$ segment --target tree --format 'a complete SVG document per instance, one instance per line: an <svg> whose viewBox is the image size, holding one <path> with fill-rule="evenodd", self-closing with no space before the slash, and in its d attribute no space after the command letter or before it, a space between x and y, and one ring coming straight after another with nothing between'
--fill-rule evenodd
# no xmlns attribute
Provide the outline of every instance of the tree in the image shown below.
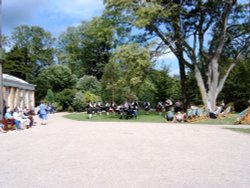
<svg viewBox="0 0 250 188"><path fill-rule="evenodd" d="M148 49L140 47L139 44L134 43L129 45L124 45L117 47L112 56L108 65L107 64L108 68L106 68L102 79L106 86L105 90L106 89L112 92L110 98L111 100L122 98L129 98L133 96L138 96L145 92L149 89L153 90L154 88L148 77L148 73L149 73L151 69L153 64L150 60L150 53ZM109 71L116 72L112 78ZM115 70L110 70L113 69Z"/></svg>
<svg viewBox="0 0 250 188"><path fill-rule="evenodd" d="M228 76L233 69L249 50L249 34L248 5L238 4L236 0L231 0L225 1L221 0L215 1L189 1L185 0L175 1L169 0L153 1L147 1L141 0L135 1L113 0L106 0L106 9L110 12L118 12L122 15L132 15L134 18L132 24L145 30L145 36L157 36L175 55L178 59L179 63L182 91L183 98L187 99L186 77L185 66L194 71L195 77L201 94L202 100L205 105L210 102L213 111L215 109L217 97L221 91ZM230 49L231 54L227 65L221 65L221 58Z"/></svg>
<svg viewBox="0 0 250 188"><path fill-rule="evenodd" d="M22 79L27 80L27 76L28 74L32 74L33 70L33 65L30 61L27 50L26 48L20 48L16 46L17 47L12 48L10 52L8 52L5 54L5 58L3 66L3 72L18 77Z"/></svg>
<svg viewBox="0 0 250 188"><path fill-rule="evenodd" d="M54 94L52 90L50 89L48 89L46 98L49 103L52 104L54 101Z"/></svg>
<svg viewBox="0 0 250 188"><path fill-rule="evenodd" d="M25 55L26 55L29 61L29 63L32 63L33 73L33 75L38 75L40 69L46 66L53 64L54 60L54 50L53 46L55 40L50 33L46 31L42 28L37 26L32 26L22 25L15 28L11 35L11 41L13 45L13 48L17 48L21 50L25 50L26 51Z"/></svg>
<svg viewBox="0 0 250 188"><path fill-rule="evenodd" d="M76 27L72 27L68 28L66 32L62 34L59 38L59 54L58 56L61 63L69 65L71 69L78 77L82 77L84 75L91 75L96 77L100 79L103 73L104 67L109 61L110 53L113 43L113 27L110 23L106 21L104 17L95 17L89 22L83 22L80 26Z"/></svg>
<svg viewBox="0 0 250 188"><path fill-rule="evenodd" d="M56 93L55 100L55 101L59 103L63 108L62 110L67 110L69 106L72 106L73 102L76 92L76 90L74 89L69 89L67 88L65 89L60 92Z"/></svg>
<svg viewBox="0 0 250 188"><path fill-rule="evenodd" d="M85 100L84 95L81 91L77 91L73 100L73 103L72 104L75 110L78 111L83 111L85 108L85 106L87 102Z"/></svg>
<svg viewBox="0 0 250 188"><path fill-rule="evenodd" d="M162 102L166 100L167 98L171 98L173 100L179 100L181 97L180 92L180 88L179 79L175 77L171 77L169 74L169 70L166 66L166 68L163 68L163 70L153 70L150 74L150 78L155 87L154 96L154 103L156 103L160 101Z"/></svg>
<svg viewBox="0 0 250 188"><path fill-rule="evenodd" d="M84 92L89 91L95 94L95 95L99 95L101 91L101 84L97 79L96 77L92 76L84 75L86 76L84 76L78 80L77 85L76 83L76 88L84 93Z"/></svg>
<svg viewBox="0 0 250 188"><path fill-rule="evenodd" d="M250 98L250 74L249 76L250 68L250 59L248 56L248 58L239 64L232 72L229 76L221 93L219 97L222 100L226 101L226 103L234 102L234 109L239 112L242 111L247 108L249 104L248 102Z"/></svg>
<svg viewBox="0 0 250 188"><path fill-rule="evenodd" d="M36 83L36 89L35 96L36 104L39 104L41 100L45 98L47 94L48 89L52 89L52 87L49 82L46 78L40 77L39 76L35 78L34 83Z"/></svg>
<svg viewBox="0 0 250 188"><path fill-rule="evenodd" d="M76 77L71 71L68 67L61 65L51 65L41 70L41 74L40 72L39 77L40 78L47 81L51 87L54 92L59 92L65 89L66 88L75 88L76 81Z"/></svg>

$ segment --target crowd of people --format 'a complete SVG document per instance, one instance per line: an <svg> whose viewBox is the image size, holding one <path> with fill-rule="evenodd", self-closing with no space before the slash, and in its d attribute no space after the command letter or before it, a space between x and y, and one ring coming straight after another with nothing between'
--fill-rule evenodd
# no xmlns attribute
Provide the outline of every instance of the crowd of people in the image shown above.
<svg viewBox="0 0 250 188"><path fill-rule="evenodd" d="M86 110L88 115L89 120L90 119L95 115L99 114L100 116L104 111L108 116L110 113L114 113L118 114L120 119L126 118L125 119L133 118L137 118L137 114L139 107L139 103L135 100L128 100L123 103L125 104L119 104L119 105L114 102L111 105L108 101L104 104L100 102L96 103L95 101L93 104L89 101L87 104Z"/></svg>
<svg viewBox="0 0 250 188"><path fill-rule="evenodd" d="M100 102L96 102L92 103L89 101L86 107L87 115L89 119L93 118L93 115L100 115L104 112L107 116L111 113L118 114L120 119L135 119L138 117L138 113L139 109L143 109L145 112L145 114L149 114L153 109L162 116L165 111L164 116L166 121L175 122L182 122L187 121L188 118L191 117L199 116L199 108L192 104L189 106L188 110L184 111L182 103L180 100L174 102L169 97L163 102L158 102L156 106L152 107L149 101L144 102L139 104L140 103L136 100L127 99L123 104L118 104L114 102L110 104L109 102L104 103ZM5 107L5 111L4 118L7 120L12 120L14 122L16 130L28 129L35 125L36 122L34 120L33 115L38 114L41 121L41 125L47 125L48 113L54 113L55 111L52 105L46 105L43 99L40 104L37 108L29 110L25 107L24 108L16 107L11 112L11 108ZM207 104L206 111L206 116L212 118L216 118L225 111L226 106L223 100L220 106L219 104L214 111L212 111L209 103ZM0 122L0 132L5 133L4 124Z"/></svg>
<svg viewBox="0 0 250 188"><path fill-rule="evenodd" d="M38 114L40 119L41 119L41 125L46 125L47 123L48 116L47 115L49 111L49 109L47 105L45 104L43 100L42 100L40 104L37 108L32 109L28 109L25 107L23 108L19 107L15 107L12 111L9 107L5 106L4 109L4 116L2 117L0 117L0 132L4 133L8 132L4 129L5 127L5 125L4 125L2 120L4 119L8 122L14 123L16 131L17 130L22 130L31 128L31 127L36 125L36 123L33 116L37 114Z"/></svg>
<svg viewBox="0 0 250 188"><path fill-rule="evenodd" d="M120 119L128 119L137 118L139 109L145 111L145 114L149 114L149 112L154 110L162 116L164 111L164 116L167 121L176 122L181 122L188 121L188 118L194 118L205 114L208 117L213 118L217 118L219 114L223 113L225 109L225 104L223 100L221 104L216 107L216 111L212 111L208 106L203 109L199 108L191 103L187 110L184 110L182 102L178 100L174 102L172 99L168 98L163 102L158 102L156 106L152 107L149 101L145 101L142 103L137 102L136 100L132 100L128 99L122 104L118 105L114 102L110 104L109 102L103 103L100 102L96 103L97 102L92 103L88 101L86 109L89 120L94 116L92 115L102 114L104 111L107 115L111 112L118 114Z"/></svg>
<svg viewBox="0 0 250 188"><path fill-rule="evenodd" d="M86 107L87 114L89 119L90 119L95 115L101 114L104 112L108 115L112 112L116 114L118 114L120 119L130 119L137 118L138 114L139 108L144 110L146 114L149 114L152 109L151 105L149 101L145 101L145 102L138 104L140 103L136 100L127 99L123 104L118 104L114 102L110 104L109 102L103 103L100 102L96 103L97 102L91 103L89 100ZM158 112L161 116L163 111L166 111L166 118L171 120L175 118L170 116L175 114L173 112L177 113L175 119L179 120L183 110L182 109L182 105L180 101L179 100L174 103L171 99L166 99L165 103L159 102L158 102L155 108L157 112Z"/></svg>

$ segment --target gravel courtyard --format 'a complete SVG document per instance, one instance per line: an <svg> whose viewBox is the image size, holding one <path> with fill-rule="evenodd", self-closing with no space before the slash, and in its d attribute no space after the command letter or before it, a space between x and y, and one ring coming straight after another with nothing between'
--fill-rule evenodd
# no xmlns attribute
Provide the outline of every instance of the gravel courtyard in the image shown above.
<svg viewBox="0 0 250 188"><path fill-rule="evenodd" d="M0 159L0 188L7 188L173 188L250 188L250 135L224 129L225 126L171 124L157 123L137 123L123 122L83 122L66 119L61 116L66 113L57 113L49 115L48 125L37 125L30 129L21 131L12 131L5 134L0 134L0 146L1 150Z"/></svg>

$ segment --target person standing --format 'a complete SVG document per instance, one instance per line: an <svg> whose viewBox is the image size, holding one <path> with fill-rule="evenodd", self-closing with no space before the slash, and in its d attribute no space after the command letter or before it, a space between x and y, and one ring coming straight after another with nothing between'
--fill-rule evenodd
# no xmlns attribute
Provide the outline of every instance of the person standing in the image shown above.
<svg viewBox="0 0 250 188"><path fill-rule="evenodd" d="M47 107L44 102L44 100L41 100L41 102L39 106L39 118L41 119L41 123L42 125L46 125L47 123L48 116L47 115Z"/></svg>
<svg viewBox="0 0 250 188"><path fill-rule="evenodd" d="M87 114L89 119L92 119L92 112L93 114L92 110L93 106L91 102L92 101L88 101L86 109L87 109Z"/></svg>

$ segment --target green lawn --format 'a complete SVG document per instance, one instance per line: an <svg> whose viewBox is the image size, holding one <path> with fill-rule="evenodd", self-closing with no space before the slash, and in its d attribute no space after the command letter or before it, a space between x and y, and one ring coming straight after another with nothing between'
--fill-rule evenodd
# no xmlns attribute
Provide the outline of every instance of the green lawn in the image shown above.
<svg viewBox="0 0 250 188"><path fill-rule="evenodd" d="M123 119L119 119L119 115L111 113L110 114L109 116L105 115L107 114L103 112L102 115L94 115L92 119L91 120L87 118L87 114L85 113L74 113L66 115L63 117L79 121L110 121L117 122L121 121L130 122L147 122L162 123L166 122L164 117L165 113L162 114L164 115L159 115L158 113L154 112L150 112L150 114L145 114L145 112L143 111L139 111L137 119L127 119L129 120ZM219 125L233 125L236 120L237 114L233 114L226 118L220 119L206 119L193 122L189 123L192 124L200 124Z"/></svg>
<svg viewBox="0 0 250 188"><path fill-rule="evenodd" d="M228 117L223 118L219 119L214 119L208 118L203 120L192 122L192 124L201 124L216 125L233 125L235 122L238 115L239 114L230 114L230 116Z"/></svg>
<svg viewBox="0 0 250 188"><path fill-rule="evenodd" d="M235 131L243 133L250 134L250 128L225 128L233 131Z"/></svg>
<svg viewBox="0 0 250 188"><path fill-rule="evenodd" d="M165 122L164 116L162 116L158 114L155 112L150 112L150 114L145 114L145 112L144 111L140 111L138 114L138 118L136 119L127 119L129 120L123 119L119 119L119 115L117 114L110 113L110 114L108 117L103 111L102 115L93 115L93 117L91 120L87 118L87 114L85 113L74 113L66 115L64 117L75 120L80 121L110 121L117 122L121 121L130 122L152 122L161 123Z"/></svg>

